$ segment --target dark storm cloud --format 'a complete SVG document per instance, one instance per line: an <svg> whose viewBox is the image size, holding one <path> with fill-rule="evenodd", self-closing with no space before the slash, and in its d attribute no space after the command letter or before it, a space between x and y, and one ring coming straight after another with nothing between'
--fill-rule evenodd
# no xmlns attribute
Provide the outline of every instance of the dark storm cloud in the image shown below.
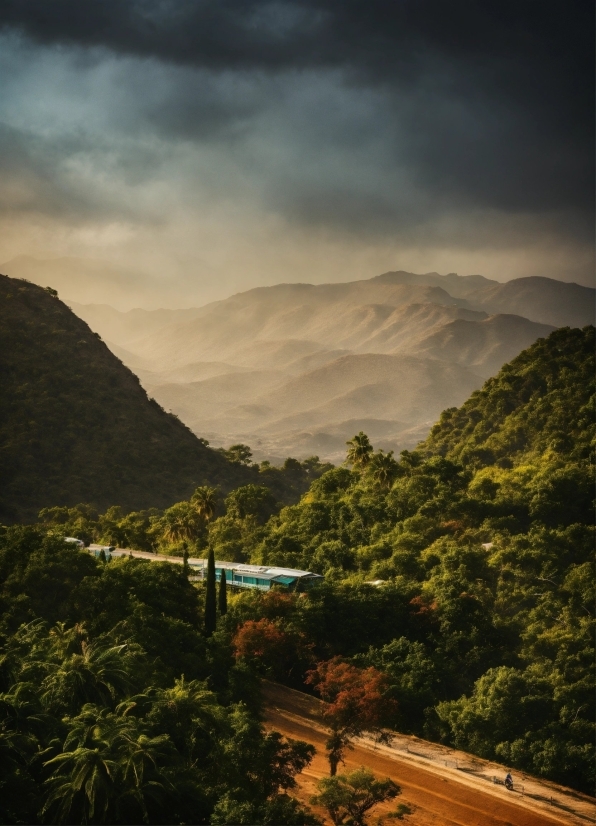
<svg viewBox="0 0 596 826"><path fill-rule="evenodd" d="M385 100L378 127L391 143L392 120L400 124L400 139L395 146L396 159L411 165L418 183L441 197L463 199L470 205L514 211L572 210L589 216L593 203L593 105L592 56L593 9L591 3L449 0L358 1L292 0L273 2L242 0L141 0L132 3L121 0L3 0L0 4L0 22L38 42L103 47L114 52L220 72L280 74L339 70L345 84L381 92ZM153 114L153 120L171 133L199 138L233 127L262 106L255 95L244 104L238 98L205 102L187 83ZM407 102L407 95L415 90L415 105Z"/></svg>

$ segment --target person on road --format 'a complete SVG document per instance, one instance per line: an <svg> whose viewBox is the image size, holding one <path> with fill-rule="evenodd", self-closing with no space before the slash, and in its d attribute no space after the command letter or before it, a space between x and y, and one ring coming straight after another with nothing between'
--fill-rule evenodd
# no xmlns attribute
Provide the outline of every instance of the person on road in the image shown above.
<svg viewBox="0 0 596 826"><path fill-rule="evenodd" d="M505 786L508 790L512 790L513 788L513 780L512 776L510 772L508 772L505 778L504 784Z"/></svg>

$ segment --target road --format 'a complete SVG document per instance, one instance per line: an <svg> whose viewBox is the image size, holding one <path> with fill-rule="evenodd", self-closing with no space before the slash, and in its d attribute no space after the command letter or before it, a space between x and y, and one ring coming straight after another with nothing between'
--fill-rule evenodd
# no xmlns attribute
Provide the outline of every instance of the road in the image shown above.
<svg viewBox="0 0 596 826"><path fill-rule="evenodd" d="M366 766L378 775L391 777L402 789L402 794L395 802L375 808L371 821L394 810L397 802L407 803L414 812L403 820L417 826L560 826L564 824L584 825L596 822L596 805L593 799L567 788L514 771L515 791L509 792L493 781L503 779L508 768L413 737L397 735L390 746L380 746L365 738L359 738L340 771ZM320 701L277 684L265 682L266 726L294 739L301 739L315 745L317 752L312 764L297 778L299 785L296 795L306 805L315 792L316 782L329 771L324 748L326 733L320 722ZM325 812L317 809L319 815L324 816ZM397 821L387 820L386 826Z"/></svg>
<svg viewBox="0 0 596 826"><path fill-rule="evenodd" d="M124 556L128 556L132 555L133 558L140 558L155 562L168 562L178 564L183 564L182 557L169 556L117 547L111 554L113 557ZM206 560L195 558L189 558L188 562L192 567L196 566L200 571L206 563ZM106 546L93 543L88 546L88 551L97 551Z"/></svg>

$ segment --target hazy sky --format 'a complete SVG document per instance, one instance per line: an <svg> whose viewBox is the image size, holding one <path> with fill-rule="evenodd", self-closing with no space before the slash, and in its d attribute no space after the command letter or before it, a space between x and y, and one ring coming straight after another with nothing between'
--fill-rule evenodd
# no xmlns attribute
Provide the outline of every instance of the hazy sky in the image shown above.
<svg viewBox="0 0 596 826"><path fill-rule="evenodd" d="M316 282L367 278L389 269L483 274L501 280L536 274L589 284L593 277L593 3L582 0L295 0L51 0L0 0L0 262L20 254L95 257L146 273L151 289L161 288L170 306L214 298L256 285L298 280Z"/></svg>

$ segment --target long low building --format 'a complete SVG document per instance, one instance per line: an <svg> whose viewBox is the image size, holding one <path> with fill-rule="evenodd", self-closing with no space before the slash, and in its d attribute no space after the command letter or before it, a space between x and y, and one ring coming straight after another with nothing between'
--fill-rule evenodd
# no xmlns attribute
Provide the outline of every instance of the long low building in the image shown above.
<svg viewBox="0 0 596 826"><path fill-rule="evenodd" d="M215 561L217 582L221 579L224 570L229 586L267 591L276 586L291 591L303 591L315 584L324 580L323 576L311 572L287 568L254 565L221 561ZM87 551L98 558L102 549L107 559L115 558L124 556L178 564L184 563L181 557L171 557L110 546L91 544ZM188 564L191 571L189 578L194 581L203 581L207 574L207 559L188 558Z"/></svg>
<svg viewBox="0 0 596 826"><path fill-rule="evenodd" d="M311 572L287 568L263 566L217 561L215 562L216 578L219 582L224 571L228 584L236 587L269 590L275 586L280 586L288 590L295 590L302 591L323 580L323 576ZM204 579L206 575L206 560L193 561L189 560L189 566L198 574L197 578Z"/></svg>

